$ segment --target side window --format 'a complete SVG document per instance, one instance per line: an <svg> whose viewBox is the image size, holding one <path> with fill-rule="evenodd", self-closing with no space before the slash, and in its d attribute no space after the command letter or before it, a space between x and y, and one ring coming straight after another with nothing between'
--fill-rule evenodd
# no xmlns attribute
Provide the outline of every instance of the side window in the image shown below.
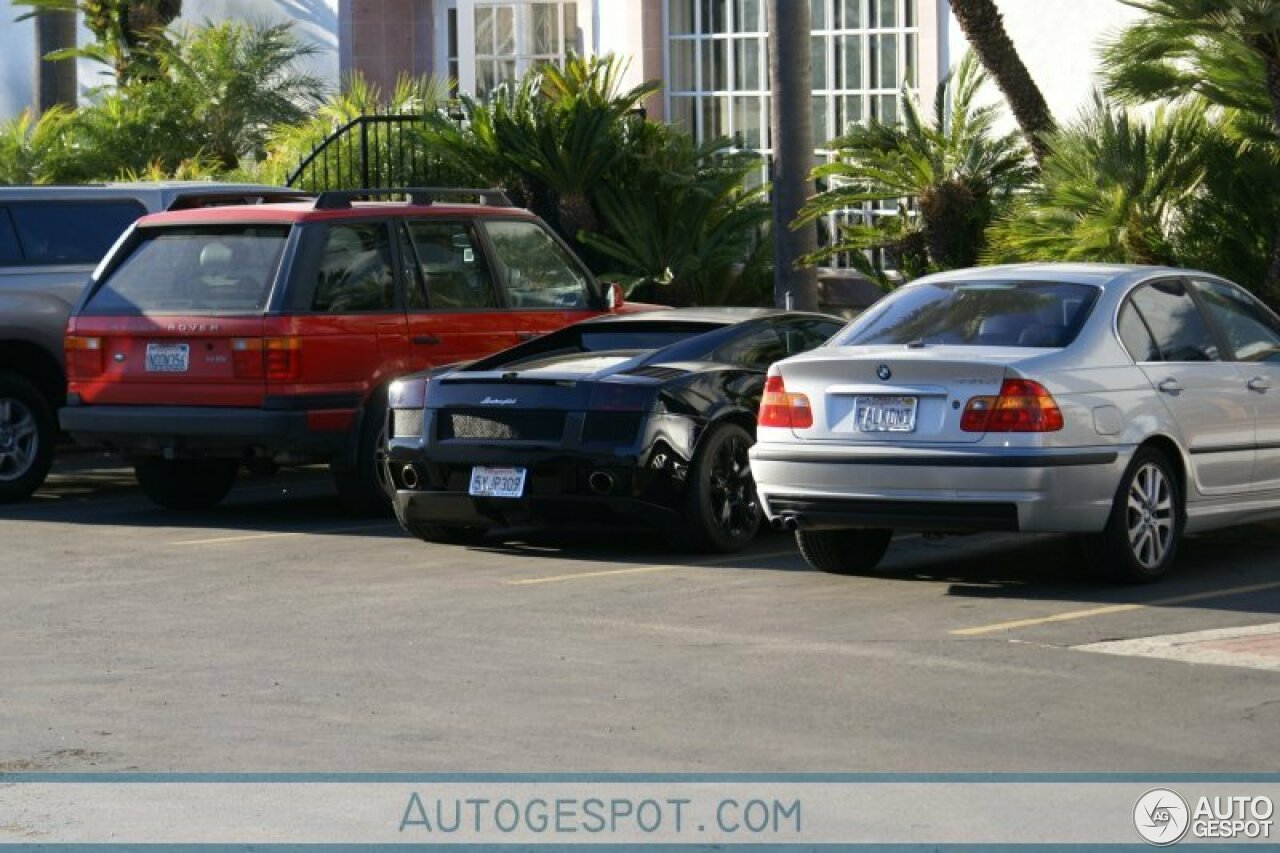
<svg viewBox="0 0 1280 853"><path fill-rule="evenodd" d="M0 207L0 265L17 264L22 262L23 257L12 222L7 208Z"/></svg>
<svg viewBox="0 0 1280 853"><path fill-rule="evenodd" d="M50 264L96 264L119 237L134 221L147 211L137 202L107 200L70 203L12 203L9 210L27 263Z"/></svg>
<svg viewBox="0 0 1280 853"><path fill-rule="evenodd" d="M425 310L428 305L420 268L405 227L401 222L394 225L399 254L401 278L405 292L405 303L408 310Z"/></svg>
<svg viewBox="0 0 1280 853"><path fill-rule="evenodd" d="M408 223L409 233L425 289L426 306L432 309L489 309L498 307L491 276L471 228L466 223L420 220Z"/></svg>
<svg viewBox="0 0 1280 853"><path fill-rule="evenodd" d="M1160 361L1160 355L1150 331L1132 303L1127 300L1120 312L1118 320L1118 328L1122 343L1136 363Z"/></svg>
<svg viewBox="0 0 1280 853"><path fill-rule="evenodd" d="M779 328L785 347L786 355L793 355L808 351L822 345L839 331L845 325L835 320L805 319L799 321L782 324Z"/></svg>
<svg viewBox="0 0 1280 853"><path fill-rule="evenodd" d="M1153 337L1160 362L1192 362L1215 361L1220 359L1219 349L1209 325L1192 298L1180 281L1165 281L1142 286L1135 291L1129 299Z"/></svg>
<svg viewBox="0 0 1280 853"><path fill-rule="evenodd" d="M1220 282L1195 280L1193 285L1211 314L1228 338L1237 360L1255 362L1280 360L1280 321L1245 291L1237 287Z"/></svg>
<svg viewBox="0 0 1280 853"><path fill-rule="evenodd" d="M371 312L395 309L395 284L387 226L383 223L329 225L319 266L312 310L319 312L336 313Z"/></svg>
<svg viewBox="0 0 1280 853"><path fill-rule="evenodd" d="M571 256L542 226L532 222L494 220L486 223L485 227L492 243L511 308L577 308L590 306L589 281L578 269Z"/></svg>
<svg viewBox="0 0 1280 853"><path fill-rule="evenodd" d="M712 357L717 361L765 370L769 366L787 355L782 339L777 328L770 324L758 328L734 339L721 347Z"/></svg>

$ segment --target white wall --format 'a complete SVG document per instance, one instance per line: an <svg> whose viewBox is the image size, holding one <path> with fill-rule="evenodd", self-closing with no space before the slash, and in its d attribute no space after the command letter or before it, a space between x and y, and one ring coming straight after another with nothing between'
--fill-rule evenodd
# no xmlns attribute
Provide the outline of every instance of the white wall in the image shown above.
<svg viewBox="0 0 1280 853"><path fill-rule="evenodd" d="M1051 112L1059 121L1068 121L1091 100L1093 91L1100 81L1097 75L1099 61L1097 51L1099 42L1141 16L1141 12L1116 0L996 0L1004 17L1006 29L1018 52L1047 101ZM954 17L948 14L946 46L949 55L942 62L954 65L969 47Z"/></svg>
<svg viewBox="0 0 1280 853"><path fill-rule="evenodd" d="M234 18L251 21L294 20L297 36L316 44L320 51L309 60L308 70L336 88L339 75L337 45L337 0L186 0L180 23L200 24L206 19L215 20ZM0 120L11 118L32 103L34 96L34 25L32 21L15 22L15 18L26 11L27 7L14 7L10 0L0 0ZM100 64L83 61L79 63L79 80L82 90L108 82ZM83 45L91 41L93 37L81 26L78 42Z"/></svg>

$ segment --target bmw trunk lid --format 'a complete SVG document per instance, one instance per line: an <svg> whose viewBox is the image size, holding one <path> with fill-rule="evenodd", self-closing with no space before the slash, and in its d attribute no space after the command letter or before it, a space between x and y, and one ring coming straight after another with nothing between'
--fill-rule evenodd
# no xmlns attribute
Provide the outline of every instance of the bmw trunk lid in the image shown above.
<svg viewBox="0 0 1280 853"><path fill-rule="evenodd" d="M922 443L972 443L981 440L985 433L962 431L960 422L967 402L977 396L997 396L1011 364L1027 357L1028 349L976 351L974 347L927 347L876 346L825 348L777 364L788 394L805 394L812 410L812 427L793 431L797 439L877 444Z"/></svg>

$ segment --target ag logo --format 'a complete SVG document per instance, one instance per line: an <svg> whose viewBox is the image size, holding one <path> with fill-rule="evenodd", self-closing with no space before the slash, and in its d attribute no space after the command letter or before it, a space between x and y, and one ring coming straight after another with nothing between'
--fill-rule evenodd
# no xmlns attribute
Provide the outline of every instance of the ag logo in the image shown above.
<svg viewBox="0 0 1280 853"><path fill-rule="evenodd" d="M881 381L888 381L892 376L892 372L888 365L882 364L878 366L876 373L878 377Z"/></svg>
<svg viewBox="0 0 1280 853"><path fill-rule="evenodd" d="M1158 788L1147 792L1139 798L1134 809L1134 823L1139 834L1149 843L1160 846L1170 845L1181 840L1186 833L1190 822L1190 814L1187 802L1178 794L1168 789Z"/></svg>

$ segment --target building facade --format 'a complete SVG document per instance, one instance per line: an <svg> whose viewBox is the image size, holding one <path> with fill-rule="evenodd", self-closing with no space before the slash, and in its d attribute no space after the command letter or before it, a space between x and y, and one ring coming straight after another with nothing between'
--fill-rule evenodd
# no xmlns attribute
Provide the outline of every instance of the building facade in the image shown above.
<svg viewBox="0 0 1280 853"><path fill-rule="evenodd" d="M763 0L205 0L186 4L184 22L236 17L248 20L289 20L301 37L319 48L307 69L338 86L341 75L356 70L387 89L401 73L433 74L454 80L459 91L481 94L543 61L561 61L570 52L622 55L630 62L624 80L629 86L657 78L664 88L645 104L649 116L682 125L701 139L728 134L747 147L769 152L768 31ZM809 0L812 5L813 109L815 136L821 142L839 135L848 124L873 116L893 120L897 93L902 86L927 94L967 46L945 0ZM1089 100L1096 81L1096 42L1139 14L1118 0L997 0L1012 39L1057 116L1068 117ZM22 10L0 0L0 119L13 116L32 101L33 23L14 21ZM100 68L81 62L81 87L101 84Z"/></svg>

